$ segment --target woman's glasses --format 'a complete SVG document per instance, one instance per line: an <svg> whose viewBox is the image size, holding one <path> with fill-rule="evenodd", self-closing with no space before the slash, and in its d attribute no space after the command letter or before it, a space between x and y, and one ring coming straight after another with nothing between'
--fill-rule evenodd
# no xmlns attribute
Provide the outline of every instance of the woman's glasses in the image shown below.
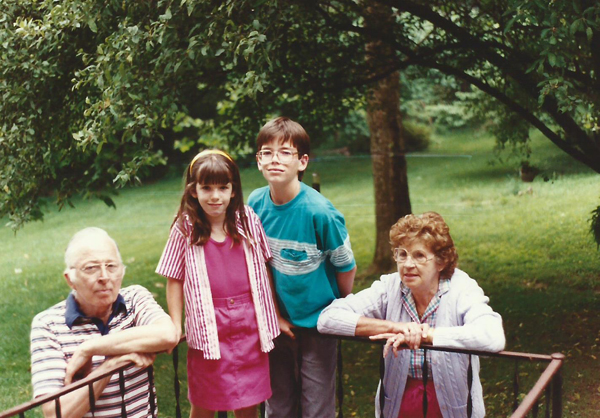
<svg viewBox="0 0 600 418"><path fill-rule="evenodd" d="M399 263L406 263L409 257L411 258L415 264L423 265L434 258L435 256L428 257L424 252L417 250L410 253L405 249L401 248L394 248L394 256L395 260Z"/></svg>

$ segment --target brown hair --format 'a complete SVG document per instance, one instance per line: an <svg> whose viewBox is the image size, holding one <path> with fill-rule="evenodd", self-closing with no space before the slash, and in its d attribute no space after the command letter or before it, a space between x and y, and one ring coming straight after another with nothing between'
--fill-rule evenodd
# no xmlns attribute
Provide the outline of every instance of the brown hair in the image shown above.
<svg viewBox="0 0 600 418"><path fill-rule="evenodd" d="M310 154L310 139L308 134L300 124L286 117L282 116L271 120L264 125L259 132L257 138L257 147L259 152L264 145L266 145L271 142L276 141L282 144L289 141L298 151L298 159L302 158L302 156ZM302 180L305 171L298 171L298 179Z"/></svg>
<svg viewBox="0 0 600 418"><path fill-rule="evenodd" d="M191 242L195 245L204 245L211 236L211 226L195 195L197 184L232 184L233 195L227 208L224 224L227 234L238 244L242 238L236 227L237 216L241 218L242 227L247 237L251 240L245 212L239 169L233 160L225 152L218 150L208 150L198 155L186 169L184 191L175 222L183 222L186 213L192 225Z"/></svg>
<svg viewBox="0 0 600 418"><path fill-rule="evenodd" d="M444 267L440 273L440 278L451 278L458 263L458 255L452 239L449 232L449 228L442 216L435 212L427 212L420 215L409 214L399 219L390 229L390 242L392 249L400 246L405 243L415 240L422 241L434 254L438 263Z"/></svg>

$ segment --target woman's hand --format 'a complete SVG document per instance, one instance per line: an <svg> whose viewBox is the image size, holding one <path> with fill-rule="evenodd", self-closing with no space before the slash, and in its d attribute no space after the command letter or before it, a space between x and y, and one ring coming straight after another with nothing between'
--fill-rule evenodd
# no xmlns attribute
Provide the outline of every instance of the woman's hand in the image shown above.
<svg viewBox="0 0 600 418"><path fill-rule="evenodd" d="M391 347L395 357L397 357L397 352L402 344L406 344L409 349L417 349L420 347L421 341L426 341L430 328L428 324L420 324L413 322L408 323L397 323L396 332L392 332L379 334L370 337L370 339L375 340L387 339L386 344L384 347L384 357L386 356L390 348Z"/></svg>

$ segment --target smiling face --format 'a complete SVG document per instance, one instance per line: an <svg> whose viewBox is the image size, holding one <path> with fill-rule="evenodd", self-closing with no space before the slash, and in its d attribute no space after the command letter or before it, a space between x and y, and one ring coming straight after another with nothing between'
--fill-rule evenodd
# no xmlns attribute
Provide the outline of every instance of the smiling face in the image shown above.
<svg viewBox="0 0 600 418"><path fill-rule="evenodd" d="M224 184L196 184L196 196L200 205L208 220L211 224L216 223L222 225L225 220L226 212L228 206L234 194L232 187L232 183Z"/></svg>
<svg viewBox="0 0 600 418"><path fill-rule="evenodd" d="M403 283L416 295L432 295L436 293L439 285L440 273L443 268L440 264L431 250L420 240L414 240L402 243L399 248L404 249L409 255L404 262L398 261L399 257L396 257L397 267ZM422 264L414 260L420 258L424 261Z"/></svg>
<svg viewBox="0 0 600 418"><path fill-rule="evenodd" d="M261 147L257 156L257 160L258 168L271 186L276 187L284 187L298 181L298 173L305 170L309 159L308 155L300 155L295 147L288 141L282 142L274 139ZM260 157L261 151L269 151L271 154L270 158ZM285 157L281 156L287 153L293 153L291 161L285 161ZM280 161L283 157L284 161Z"/></svg>
<svg viewBox="0 0 600 418"><path fill-rule="evenodd" d="M75 291L74 295L83 313L89 316L103 319L109 315L112 305L118 297L124 273L124 268L114 241L107 235L91 234L79 239L70 255L72 261L65 273L65 277L70 287Z"/></svg>

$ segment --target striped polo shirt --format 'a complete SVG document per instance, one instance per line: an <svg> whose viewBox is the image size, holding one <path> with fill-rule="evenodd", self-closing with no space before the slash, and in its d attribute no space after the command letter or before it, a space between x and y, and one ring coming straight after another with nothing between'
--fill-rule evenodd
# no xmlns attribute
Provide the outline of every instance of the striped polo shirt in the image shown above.
<svg viewBox="0 0 600 418"><path fill-rule="evenodd" d="M185 305L185 326L187 342L190 347L202 351L205 359L221 359L215 313L203 246L191 244L192 225L186 214L184 222L175 222L171 228L170 235L156 270L157 273L165 277L184 281L183 285ZM254 305L262 351L268 353L274 346L272 341L279 333L279 327L265 263L272 257L262 225L258 217L250 207L246 206L245 211L250 238L243 229L238 215L237 229L244 239L242 240L252 297Z"/></svg>
<svg viewBox="0 0 600 418"><path fill-rule="evenodd" d="M169 317L155 300L148 290L138 284L121 289L117 305L117 313L109 320L108 329L102 329L93 319L73 313L78 311L75 300L71 297L36 315L32 322L31 337L31 367L34 398L63 389L67 364L77 347L85 341L96 338L101 338L103 334L113 334L131 327L149 325L158 320ZM125 390L125 405L128 417L151 417L152 413L150 405L149 396L155 397L155 388L150 389L147 369L131 366L124 370ZM96 402L95 416L106 418L121 417L122 397L119 386L119 374L115 373L99 398ZM92 360L94 369L104 362L104 356L94 356ZM84 417L92 417L90 411Z"/></svg>

